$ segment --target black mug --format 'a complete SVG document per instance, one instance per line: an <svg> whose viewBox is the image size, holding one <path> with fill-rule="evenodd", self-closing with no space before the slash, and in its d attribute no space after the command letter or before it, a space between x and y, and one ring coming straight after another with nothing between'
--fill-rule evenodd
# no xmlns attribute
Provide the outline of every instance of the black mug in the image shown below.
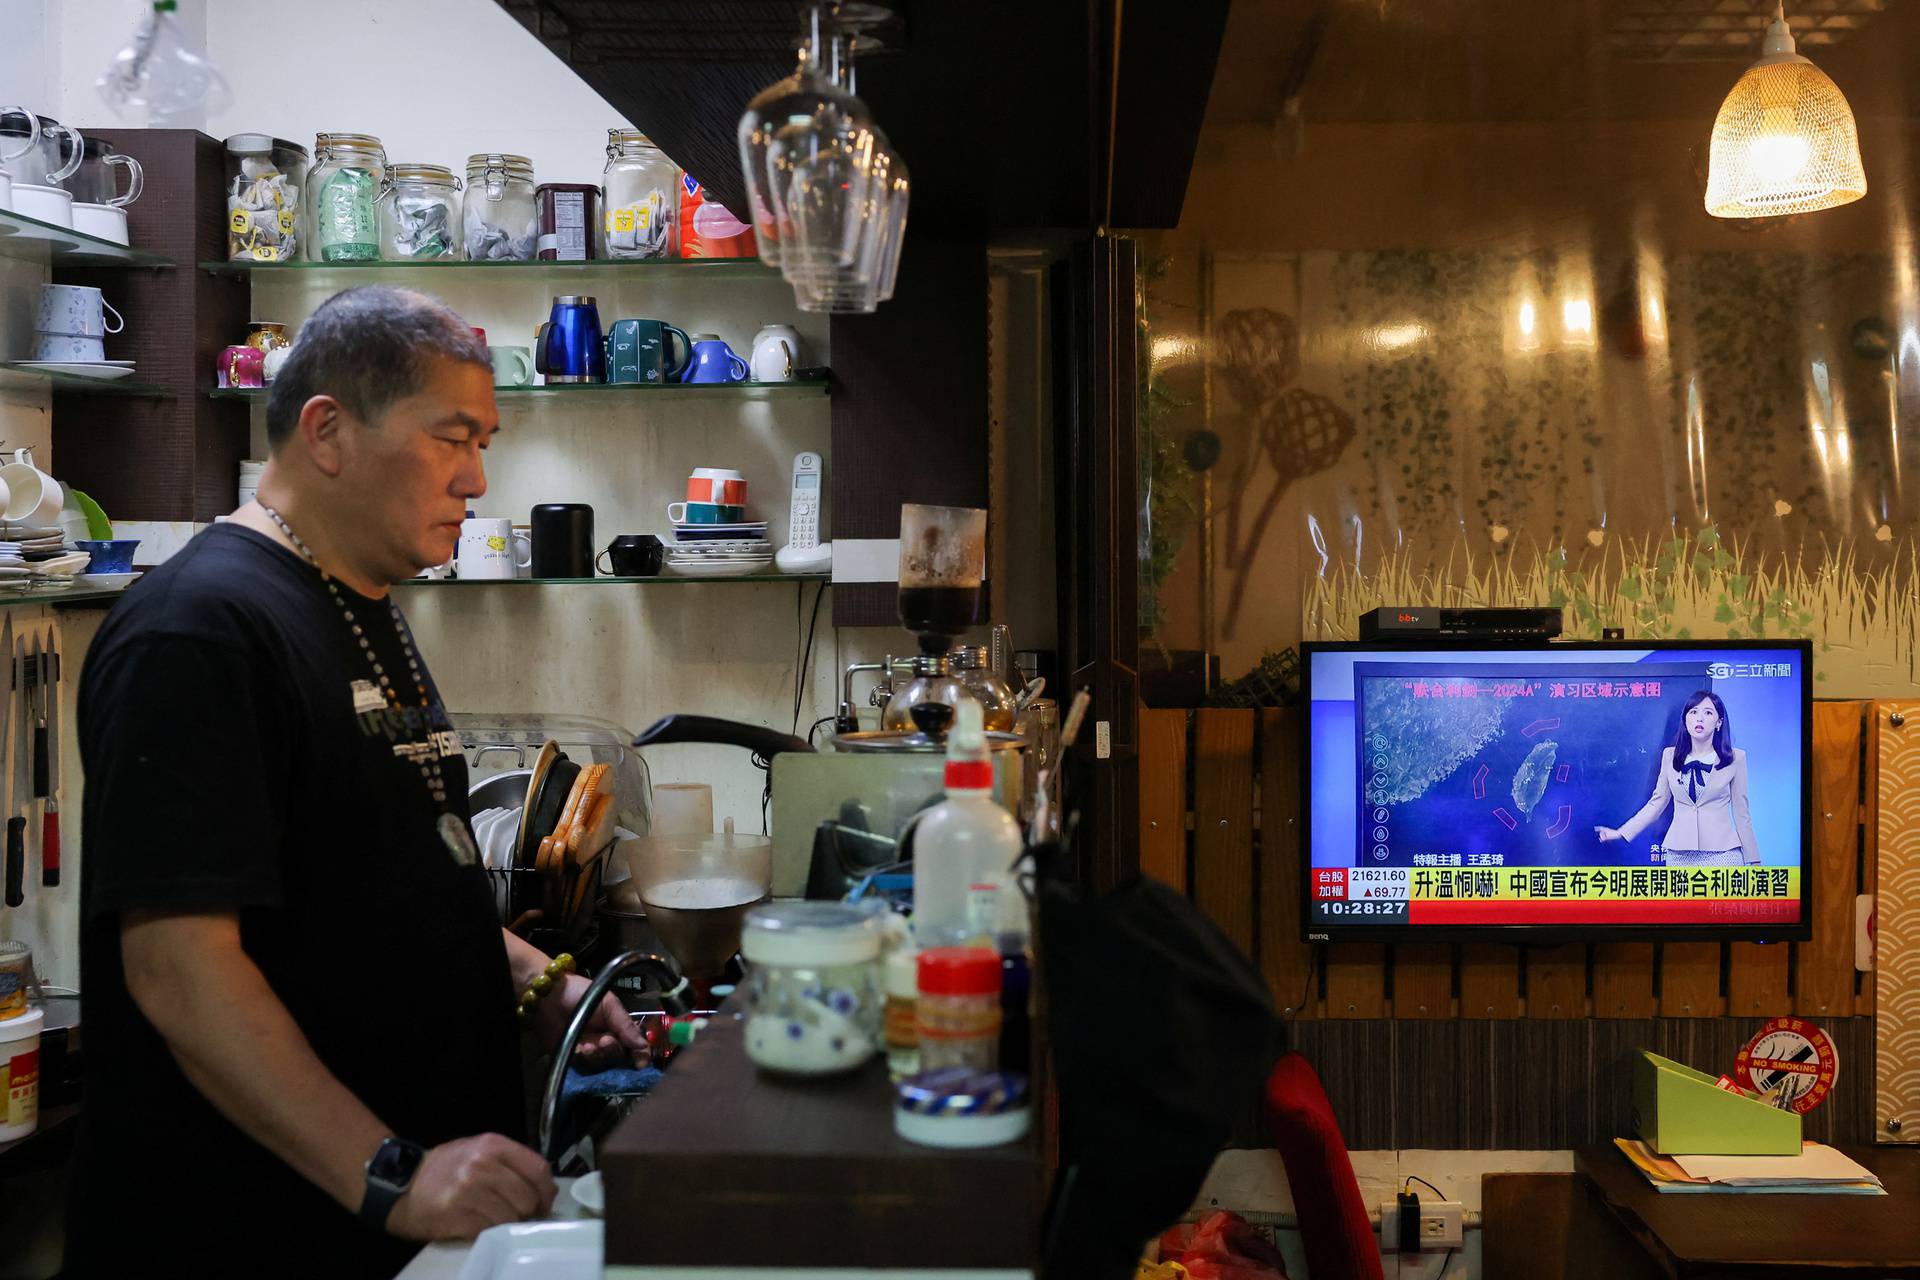
<svg viewBox="0 0 1920 1280"><path fill-rule="evenodd" d="M535 578L590 578L594 576L593 529L593 512L590 505L577 503L552 503L534 506L531 515L532 561L530 574Z"/></svg>
<svg viewBox="0 0 1920 1280"><path fill-rule="evenodd" d="M664 546L657 536L648 534L630 534L617 536L596 560L596 567L617 577L658 577L663 566ZM610 560L611 569L601 566L601 560Z"/></svg>

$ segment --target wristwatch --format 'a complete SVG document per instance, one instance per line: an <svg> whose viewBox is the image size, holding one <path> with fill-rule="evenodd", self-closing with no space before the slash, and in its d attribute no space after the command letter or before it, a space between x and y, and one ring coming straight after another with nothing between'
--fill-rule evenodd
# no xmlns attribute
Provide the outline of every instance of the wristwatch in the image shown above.
<svg viewBox="0 0 1920 1280"><path fill-rule="evenodd" d="M421 1145L396 1137L388 1137L366 1164L366 1191L357 1215L361 1221L377 1230L383 1229L392 1207L406 1191L423 1162L426 1152Z"/></svg>

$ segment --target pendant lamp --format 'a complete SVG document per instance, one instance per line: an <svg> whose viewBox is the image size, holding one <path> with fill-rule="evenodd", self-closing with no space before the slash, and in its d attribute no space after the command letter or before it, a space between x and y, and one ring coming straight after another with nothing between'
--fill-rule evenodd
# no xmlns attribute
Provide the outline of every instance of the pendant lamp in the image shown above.
<svg viewBox="0 0 1920 1280"><path fill-rule="evenodd" d="M1853 113L1837 85L1806 58L1797 54L1782 8L1777 7L1759 58L1741 76L1720 107L1712 132L1705 209L1715 217L1745 218L1804 213L1838 206L1862 198L1867 189Z"/></svg>

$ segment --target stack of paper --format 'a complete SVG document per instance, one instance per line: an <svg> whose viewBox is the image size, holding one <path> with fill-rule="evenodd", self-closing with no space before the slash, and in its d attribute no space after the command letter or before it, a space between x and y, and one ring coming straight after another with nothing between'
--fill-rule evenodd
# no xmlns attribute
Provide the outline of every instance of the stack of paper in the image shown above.
<svg viewBox="0 0 1920 1280"><path fill-rule="evenodd" d="M1833 1148L1814 1142L1805 1142L1799 1156L1773 1156L1661 1155L1641 1140L1615 1139L1615 1143L1659 1192L1688 1192L1885 1195L1885 1191L1876 1174Z"/></svg>

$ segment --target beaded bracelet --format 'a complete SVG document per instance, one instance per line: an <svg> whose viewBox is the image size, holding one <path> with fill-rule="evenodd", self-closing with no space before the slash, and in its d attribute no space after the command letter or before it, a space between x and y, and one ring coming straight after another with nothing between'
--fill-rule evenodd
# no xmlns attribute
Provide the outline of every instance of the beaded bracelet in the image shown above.
<svg viewBox="0 0 1920 1280"><path fill-rule="evenodd" d="M556 982L575 969L575 959L569 954L563 953L552 960L545 968L544 973L534 978L519 998L517 1013L521 1021L531 1021L534 1011L540 1000L554 990Z"/></svg>

